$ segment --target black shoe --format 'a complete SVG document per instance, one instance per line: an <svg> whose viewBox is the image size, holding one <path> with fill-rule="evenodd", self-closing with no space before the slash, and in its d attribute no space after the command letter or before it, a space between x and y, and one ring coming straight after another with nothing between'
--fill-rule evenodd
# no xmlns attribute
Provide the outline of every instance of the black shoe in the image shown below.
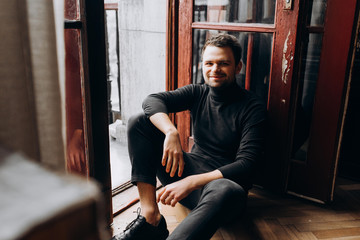
<svg viewBox="0 0 360 240"><path fill-rule="evenodd" d="M141 216L140 213L139 208L137 212L138 214L137 218L132 221L126 228L123 232L113 237L112 240L164 240L168 237L169 233L165 219L162 215L159 223L156 227L146 222L146 221L145 217Z"/></svg>

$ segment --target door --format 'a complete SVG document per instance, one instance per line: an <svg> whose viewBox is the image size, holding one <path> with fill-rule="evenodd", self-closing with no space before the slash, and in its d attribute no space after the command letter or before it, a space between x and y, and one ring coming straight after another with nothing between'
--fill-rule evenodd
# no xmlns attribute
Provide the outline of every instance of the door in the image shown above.
<svg viewBox="0 0 360 240"><path fill-rule="evenodd" d="M182 0L178 4L174 3L172 13L179 13L171 16L174 22L178 21L178 24L170 24L170 34L178 25L178 31L171 35L175 39L169 39L168 43L175 42L177 49L172 49L172 53L177 56L177 63L170 57L168 62L177 66L176 71L168 71L173 74L177 73L172 82L175 87L180 87L188 84L201 82L200 55L201 46L210 34L220 32L227 32L236 36L243 47L243 70L237 78L238 83L248 90L253 91L266 102L268 111L268 135L266 158L263 164L262 177L257 180L259 184L280 192L284 191L324 202L331 200L337 149L340 119L342 108L343 91L347 59L351 36L356 1L352 0L350 4L341 4L339 0L326 1L326 0L301 1L297 0L273 0L257 1L239 0L235 1L219 0L215 1L195 0ZM191 146L191 127L189 112L182 112L175 115L175 122L181 135L182 147L188 151ZM302 113L301 105L304 89L312 89L313 99L309 99L311 116ZM307 72L303 70L310 67L310 74L315 71L317 76L311 76L317 82L306 85L302 79ZM295 156L305 155L295 150L307 147L305 160L298 160ZM344 48L333 48L340 41ZM320 11L320 15L313 15L316 9ZM345 34L336 34L339 28ZM310 56L305 56L311 48ZM314 63L312 59L320 56ZM335 60L329 56L336 56ZM323 21L323 24L314 24ZM330 80L330 84L325 83Z"/></svg>
<svg viewBox="0 0 360 240"><path fill-rule="evenodd" d="M67 160L68 170L94 179L100 183L101 190L104 195L105 210L108 224L112 223L112 203L108 132L106 66L105 43L104 4L103 0L98 1L86 0L65 0L65 45L66 57L65 61L66 67L66 108L68 157ZM75 143L73 147L71 143ZM71 158L71 155L76 157Z"/></svg>
<svg viewBox="0 0 360 240"><path fill-rule="evenodd" d="M267 184L273 188L284 189L286 176L284 160L286 153L283 148L286 144L289 122L289 114L292 80L296 51L297 28L299 13L299 0L294 0L289 2L276 0L256 1L241 0L233 1L222 0L218 1L184 0L177 5L178 19L178 36L177 49L178 57L176 86L180 87L188 84L201 82L200 55L201 48L207 37L213 33L222 32L227 32L237 37L243 48L243 68L241 74L237 78L238 83L248 90L255 91L267 104L270 128L268 135L272 138L268 145L266 168L270 169ZM176 113L176 123L181 136L183 148L189 150L191 146L191 129L190 116L188 112Z"/></svg>
<svg viewBox="0 0 360 240"><path fill-rule="evenodd" d="M292 149L290 159L287 191L293 194L307 197L320 202L328 202L333 200L334 187L341 142L341 127L343 123L344 100L346 91L349 68L351 64L352 48L354 41L352 37L355 27L354 22L357 4L355 0L345 2L338 0L328 0L326 10L322 11L325 19L315 24L313 20L307 24L308 33L307 50L303 55L303 59L309 58L318 62L318 73L317 77L306 76L301 78L298 94L298 102L296 106ZM321 54L316 51L311 51L311 47L317 49L322 37ZM301 73L313 74L314 70L303 70ZM312 55L306 57L306 53ZM303 66L304 69L309 66Z"/></svg>
<svg viewBox="0 0 360 240"><path fill-rule="evenodd" d="M222 0L218 1L184 0L176 6L178 14L178 36L177 49L178 57L176 86L180 87L188 84L201 82L200 55L201 47L208 36L215 32L227 32L236 36L243 47L243 68L241 74L237 78L238 83L247 89L255 92L266 102L268 110L270 129L269 135L271 139L269 147L267 163L266 167L271 169L268 179L269 186L281 189L284 188L285 171L284 158L286 152L282 149L286 144L286 140L289 124L289 115L291 91L293 71L295 63L297 28L299 13L299 0L294 0L289 2L276 0L256 1L241 0L233 1ZM176 123L181 136L183 148L188 150L191 145L191 131L190 116L188 112L176 113Z"/></svg>

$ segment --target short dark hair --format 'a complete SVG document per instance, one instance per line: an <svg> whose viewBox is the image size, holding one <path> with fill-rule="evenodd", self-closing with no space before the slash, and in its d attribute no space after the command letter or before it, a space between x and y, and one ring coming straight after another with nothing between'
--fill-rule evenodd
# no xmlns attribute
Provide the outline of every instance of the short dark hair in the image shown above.
<svg viewBox="0 0 360 240"><path fill-rule="evenodd" d="M208 39L206 41L202 49L202 56L207 46L224 47L230 47L233 53L233 54L235 61L235 65L239 65L237 64L241 61L242 53L242 48L236 37L233 36L229 34L224 33L220 33L212 36Z"/></svg>

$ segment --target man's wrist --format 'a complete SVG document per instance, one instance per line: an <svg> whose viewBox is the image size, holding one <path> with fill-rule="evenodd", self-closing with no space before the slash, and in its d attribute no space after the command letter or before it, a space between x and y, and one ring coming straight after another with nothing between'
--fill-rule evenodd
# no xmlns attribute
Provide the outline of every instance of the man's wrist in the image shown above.
<svg viewBox="0 0 360 240"><path fill-rule="evenodd" d="M191 175L187 177L189 180L189 186L191 190L192 191L193 191L202 187L201 185L200 187L199 180L198 176L200 175Z"/></svg>
<svg viewBox="0 0 360 240"><path fill-rule="evenodd" d="M167 130L166 131L165 135L179 136L179 133L176 128L171 128Z"/></svg>
<svg viewBox="0 0 360 240"><path fill-rule="evenodd" d="M189 176L190 178L191 187L193 190L201 188L211 181L218 179L223 178L223 177L222 173L218 170L215 170L210 172L196 175L193 175Z"/></svg>

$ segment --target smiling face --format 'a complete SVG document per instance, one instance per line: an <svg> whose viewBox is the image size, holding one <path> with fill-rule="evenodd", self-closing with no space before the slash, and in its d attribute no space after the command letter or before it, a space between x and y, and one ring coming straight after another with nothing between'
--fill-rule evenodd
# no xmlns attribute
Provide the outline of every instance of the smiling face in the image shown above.
<svg viewBox="0 0 360 240"><path fill-rule="evenodd" d="M230 47L218 47L210 45L206 47L203 53L203 59L202 66L203 74L205 81L205 83L212 87L225 87L231 84L235 81L235 75L239 73L242 66L241 62L236 66L233 53Z"/></svg>

